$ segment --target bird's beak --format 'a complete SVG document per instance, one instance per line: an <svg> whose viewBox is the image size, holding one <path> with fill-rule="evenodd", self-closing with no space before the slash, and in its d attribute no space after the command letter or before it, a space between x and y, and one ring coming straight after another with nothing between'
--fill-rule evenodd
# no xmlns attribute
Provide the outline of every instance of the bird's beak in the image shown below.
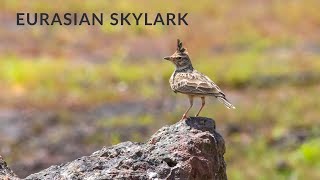
<svg viewBox="0 0 320 180"><path fill-rule="evenodd" d="M163 58L166 60L170 60L171 58L171 56L168 56Z"/></svg>

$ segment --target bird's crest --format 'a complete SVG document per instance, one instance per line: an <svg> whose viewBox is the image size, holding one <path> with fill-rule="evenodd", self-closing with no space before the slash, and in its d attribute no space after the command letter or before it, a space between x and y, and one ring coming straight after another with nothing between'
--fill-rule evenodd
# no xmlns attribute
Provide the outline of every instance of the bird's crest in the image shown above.
<svg viewBox="0 0 320 180"><path fill-rule="evenodd" d="M183 47L182 43L179 38L177 41L177 51L181 53L183 53L187 50L184 48Z"/></svg>

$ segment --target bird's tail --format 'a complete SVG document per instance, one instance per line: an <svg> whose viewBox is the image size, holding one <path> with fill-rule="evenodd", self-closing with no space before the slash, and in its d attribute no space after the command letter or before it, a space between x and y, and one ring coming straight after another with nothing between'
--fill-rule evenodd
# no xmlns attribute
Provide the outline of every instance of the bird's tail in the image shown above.
<svg viewBox="0 0 320 180"><path fill-rule="evenodd" d="M231 104L232 103L228 101L225 97L226 96L216 96L217 99L222 103L229 109L235 109L235 107Z"/></svg>

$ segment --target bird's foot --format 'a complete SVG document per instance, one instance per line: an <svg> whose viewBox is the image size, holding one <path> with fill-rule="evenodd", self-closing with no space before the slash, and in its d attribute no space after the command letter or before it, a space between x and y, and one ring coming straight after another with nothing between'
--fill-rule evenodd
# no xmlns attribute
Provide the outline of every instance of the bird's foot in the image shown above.
<svg viewBox="0 0 320 180"><path fill-rule="evenodd" d="M184 120L188 118L185 113L184 115L183 113L183 115L180 121Z"/></svg>

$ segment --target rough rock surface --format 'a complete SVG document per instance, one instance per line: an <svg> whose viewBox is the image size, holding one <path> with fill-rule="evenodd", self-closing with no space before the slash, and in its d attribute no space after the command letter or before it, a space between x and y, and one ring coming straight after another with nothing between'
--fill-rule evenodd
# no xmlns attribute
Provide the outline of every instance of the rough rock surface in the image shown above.
<svg viewBox="0 0 320 180"><path fill-rule="evenodd" d="M19 179L7 165L7 164L3 159L1 155L0 158L0 179L3 180L10 180L8 179L12 180Z"/></svg>
<svg viewBox="0 0 320 180"><path fill-rule="evenodd" d="M29 180L58 179L146 179L200 179L198 180L213 179L222 180L227 179L226 172L226 166L223 156L225 152L225 147L223 138L215 131L215 124L212 119L200 117L194 117L181 121L173 125L163 127L154 134L147 143L142 143L124 142L111 147L105 147L89 156L82 157L68 163L59 165L52 166L38 173L31 175L25 178ZM9 169L8 174L15 176ZM2 169L0 169L0 175L2 175Z"/></svg>

